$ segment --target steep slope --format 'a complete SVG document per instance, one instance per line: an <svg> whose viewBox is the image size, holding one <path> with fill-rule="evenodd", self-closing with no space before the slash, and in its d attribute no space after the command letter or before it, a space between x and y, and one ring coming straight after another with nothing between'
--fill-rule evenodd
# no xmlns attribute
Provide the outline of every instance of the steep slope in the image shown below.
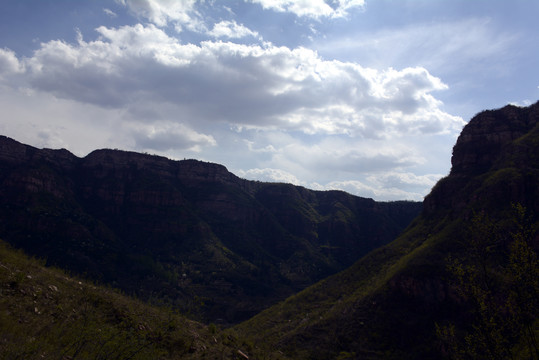
<svg viewBox="0 0 539 360"><path fill-rule="evenodd" d="M482 359L507 358L538 358L539 268L537 257L539 239L537 235L539 202L539 103L527 108L508 106L499 110L482 112L473 118L463 130L454 148L451 173L437 184L425 200L423 213L393 242L372 252L341 273L323 280L236 327L236 331L251 338L260 345L280 349L295 359L322 359L347 358L370 359L436 359L446 357Z"/></svg>
<svg viewBox="0 0 539 360"><path fill-rule="evenodd" d="M98 150L81 159L64 150L37 149L0 136L0 237L31 254L46 258L48 264L56 265L115 286L153 302L170 304L199 319L223 323L238 322L326 276L343 269L371 250L392 240L420 212L421 204L412 202L379 203L337 191L319 192L287 184L262 183L240 179L220 165L191 160L174 161L161 157L115 150Z"/></svg>
<svg viewBox="0 0 539 360"><path fill-rule="evenodd" d="M207 326L191 321L169 309L153 307L121 294L117 291L71 277L59 270L43 266L43 262L28 257L0 240L0 359L186 359L246 359L240 354L267 359L284 359L280 354L265 353L234 337L220 331L214 326Z"/></svg>

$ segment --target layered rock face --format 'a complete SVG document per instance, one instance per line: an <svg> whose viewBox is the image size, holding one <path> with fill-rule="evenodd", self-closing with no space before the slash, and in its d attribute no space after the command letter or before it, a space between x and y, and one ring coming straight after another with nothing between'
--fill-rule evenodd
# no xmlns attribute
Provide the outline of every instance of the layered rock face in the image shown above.
<svg viewBox="0 0 539 360"><path fill-rule="evenodd" d="M510 198L523 204L533 210L539 209L537 204L533 203L534 196L537 192L537 184L533 168L537 163L538 145L533 141L527 141L532 135L538 131L539 117L539 102L529 107L518 107L509 105L497 110L484 111L476 115L464 128L453 149L452 168L449 176L438 183L431 193L425 198L424 209L427 215L439 211L451 210L456 214L461 213L466 207L471 208L470 203L476 202L485 204L484 199L489 197L494 201L499 201ZM492 188L485 192L478 192L474 190L482 180L481 175L490 177ZM513 170L527 168L533 169L527 175ZM475 178L477 182L471 180Z"/></svg>
<svg viewBox="0 0 539 360"><path fill-rule="evenodd" d="M536 104L528 108L520 108L515 106L509 105L497 110L491 110L482 112L477 115L466 125L453 148L452 167L451 174L457 174L470 172L475 173L485 172L491 168L502 151L504 145L508 144L526 134L538 124L539 120L539 105Z"/></svg>
<svg viewBox="0 0 539 360"><path fill-rule="evenodd" d="M37 149L0 136L0 237L34 255L47 258L48 262L119 287L125 291L153 301L172 304L193 315L210 321L237 322L323 277L345 268L367 252L392 240L420 212L421 204L410 202L379 203L337 191L319 192L287 184L262 183L238 178L221 165L192 160L174 161L162 157L115 150L98 150L81 159L65 150Z"/></svg>

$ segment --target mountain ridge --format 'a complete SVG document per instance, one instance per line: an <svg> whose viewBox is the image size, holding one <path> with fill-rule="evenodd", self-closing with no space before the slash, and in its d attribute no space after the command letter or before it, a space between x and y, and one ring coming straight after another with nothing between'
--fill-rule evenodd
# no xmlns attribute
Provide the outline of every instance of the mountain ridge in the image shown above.
<svg viewBox="0 0 539 360"><path fill-rule="evenodd" d="M539 156L539 102L525 109L511 106L478 114L465 126L454 148L453 157L454 167L446 178L440 180L425 199L423 211L396 240L372 251L345 270L325 279L235 327L240 334L247 336L261 346L280 349L294 359L408 359L471 358L478 359L509 358L536 359L539 354L533 346L539 336L538 305L539 287L539 264L536 257L539 246ZM521 284L515 274L526 273L519 267L527 265L528 283ZM488 277L491 288L477 281ZM508 313L521 320L515 324ZM519 298L531 293L525 302Z"/></svg>
<svg viewBox="0 0 539 360"><path fill-rule="evenodd" d="M153 303L171 305L194 317L202 315L211 320L226 314L225 326L247 317L250 318L224 332L223 345L232 339L233 348L216 347L228 352L240 346L265 356L299 359L539 359L539 259L539 103L523 108L511 106L479 113L465 126L454 147L451 173L439 181L426 198L420 215L407 224L418 204L405 202L381 203L340 192L318 192L287 184L248 182L236 185L237 178L219 166L204 167L199 161L183 163L194 175L176 183L180 166L139 154L106 150L95 151L87 164L63 150L37 149L0 137L0 237L9 234L11 243L41 254L58 255L69 270L86 263L112 278L99 280L120 288L134 278L138 288L128 287L129 291ZM252 304L269 298L262 308L281 299L287 298L261 312ZM393 241L385 242L394 228L409 226ZM13 271L2 285L11 295L15 277ZM366 256L351 253L358 244L369 244ZM326 277L338 259L344 269ZM239 351L231 357L246 358ZM176 295L176 304L167 300ZM190 351L183 344L179 351Z"/></svg>
<svg viewBox="0 0 539 360"><path fill-rule="evenodd" d="M269 305L332 273L342 270L370 250L393 239L421 209L421 203L407 202L380 203L337 191L320 192L288 184L255 182L239 178L220 165L193 160L170 160L163 157L109 149L97 150L80 159L66 150L38 149L5 137L0 137L0 192L3 202L0 212L0 237L34 255L46 257L49 263L101 280L152 301L169 303L205 320L229 323L245 319Z"/></svg>

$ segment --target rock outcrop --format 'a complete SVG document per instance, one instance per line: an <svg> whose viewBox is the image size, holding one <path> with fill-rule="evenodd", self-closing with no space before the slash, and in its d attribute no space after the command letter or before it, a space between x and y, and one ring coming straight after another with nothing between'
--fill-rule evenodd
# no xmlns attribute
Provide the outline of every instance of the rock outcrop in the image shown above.
<svg viewBox="0 0 539 360"><path fill-rule="evenodd" d="M539 102L534 105L523 108L509 105L497 110L484 111L475 116L464 128L455 145L453 150L451 174L462 174L471 173L475 174L487 171L493 166L502 151L503 147L526 134L539 123Z"/></svg>
<svg viewBox="0 0 539 360"><path fill-rule="evenodd" d="M511 198L536 210L538 205L529 203L529 199L534 199L535 190L534 179L521 180L513 178L516 174L511 174L511 169L533 166L537 164L537 154L539 150L537 144L517 141L537 129L539 122L539 102L528 107L520 107L509 105L501 109L484 111L476 115L464 128L453 149L452 168L449 176L441 180L424 200L424 210L426 214L431 214L439 210L444 211L450 209L456 214L461 214L467 208L472 209L474 201L483 204L484 197L490 197L496 201L502 198ZM498 178L492 178L492 182L505 181L504 187L497 186L501 194L495 192L478 193L474 190L477 184L470 180L504 167Z"/></svg>

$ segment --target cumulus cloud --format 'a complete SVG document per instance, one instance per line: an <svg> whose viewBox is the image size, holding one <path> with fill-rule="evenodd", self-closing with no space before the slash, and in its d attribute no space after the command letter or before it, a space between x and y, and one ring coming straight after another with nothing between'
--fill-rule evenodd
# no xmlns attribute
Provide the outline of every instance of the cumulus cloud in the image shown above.
<svg viewBox="0 0 539 360"><path fill-rule="evenodd" d="M203 155L213 161L226 157L239 176L266 181L286 182L322 189L339 189L379 199L420 198L432 184L432 177L418 175L414 178L410 169L426 162L425 149L400 140L458 132L463 124L462 119L445 112L434 93L447 89L446 85L423 67L373 69L351 62L324 59L315 51L301 47L289 48L266 43L240 44L229 41L202 41L198 44L184 43L169 34L161 25L173 18L181 22L180 16L162 14L164 2L148 0L131 3L130 8L152 19L153 23L111 28L102 26L96 29L99 38L87 42L80 32L75 43L57 40L42 43L31 56L18 58L10 49L0 50L0 79L3 85L53 97L72 110L79 104L83 112L89 108L101 118L108 118L100 129L108 134L103 143L110 147L115 141L136 150L157 152L178 157ZM231 38L258 35L237 22L222 21L213 28L213 37ZM53 128L43 129L40 142L56 142L69 126L66 121ZM184 13L192 12L194 2L181 2ZM379 176L383 171L392 175Z"/></svg>
<svg viewBox="0 0 539 360"><path fill-rule="evenodd" d="M239 170L235 173L240 177L247 179L257 180L267 182L273 182L288 183L296 185L301 185L301 183L297 177L292 174L281 169L266 168L262 169L258 168L246 170Z"/></svg>
<svg viewBox="0 0 539 360"><path fill-rule="evenodd" d="M255 143L253 141L245 140L243 141L247 144L249 151L249 152L256 153L274 153L277 151L273 145L268 145L264 147L257 147Z"/></svg>
<svg viewBox="0 0 539 360"><path fill-rule="evenodd" d="M193 31L201 32L206 30L206 26L202 20L200 15L195 9L196 0L122 0L121 3L128 7L133 13L139 17L145 18L154 24L160 27L166 27L169 22L173 23L178 32L182 31L183 27Z"/></svg>
<svg viewBox="0 0 539 360"><path fill-rule="evenodd" d="M432 92L445 89L446 85L423 68L415 68L376 70L363 67L355 63L323 60L315 51L303 48L291 49L270 44L254 45L206 41L198 45L181 43L155 26L139 24L117 28L98 27L100 38L87 43L80 37L77 45L55 40L45 43L30 57L22 60L27 71L27 79L33 88L53 93L57 96L107 107L126 107L143 102L155 104L174 104L183 114L181 122L206 120L212 122L223 122L248 129L282 129L310 134L343 134L354 137L371 138L391 137L396 134L418 134L451 132L462 126L462 119L444 112ZM3 51L3 57L16 69L17 59L9 51Z"/></svg>
<svg viewBox="0 0 539 360"><path fill-rule="evenodd" d="M202 147L213 146L217 145L215 139L210 135L201 134L194 131L183 124L167 123L157 123L152 125L132 126L129 130L133 135L137 148L156 150L162 152L172 150L190 150L198 153Z"/></svg>
<svg viewBox="0 0 539 360"><path fill-rule="evenodd" d="M347 181L339 181L331 182L324 186L323 187L324 190L340 190L365 197L388 201L391 200L406 200L423 201L424 194L417 192L412 192L404 190L400 188L382 188L364 183L360 181L349 180Z"/></svg>
<svg viewBox="0 0 539 360"><path fill-rule="evenodd" d="M256 142L247 142L248 154L262 158L264 166L238 172L245 178L266 181L285 181L317 190L341 190L364 197L369 197L381 200L395 200L404 199L421 201L442 175L438 174L425 173L426 169L420 170L421 166L428 165L428 147L416 142L414 147L401 139L396 138L389 142L382 140L370 140L355 142L342 136L327 136L311 144L302 142L299 138L291 139L283 133L267 134L265 143L264 137L258 134Z"/></svg>
<svg viewBox="0 0 539 360"><path fill-rule="evenodd" d="M365 5L365 0L340 0L329 2L322 0L251 0L251 2L260 4L264 9L268 9L279 12L289 12L301 17L309 17L317 19L323 17L328 17L335 18L347 16L349 10L353 8L361 8Z"/></svg>
<svg viewBox="0 0 539 360"><path fill-rule="evenodd" d="M432 187L442 176L437 174L418 175L407 172L399 172L391 171L387 173L381 173L374 175L370 175L358 180L342 180L330 181L326 183L315 182L299 184L315 190L340 190L363 197L372 198L383 201L407 200L418 201L422 201L424 197ZM258 173L254 172L255 176Z"/></svg>
<svg viewBox="0 0 539 360"><path fill-rule="evenodd" d="M23 65L18 60L15 53L9 49L0 49L0 78L4 76L20 73L24 71Z"/></svg>
<svg viewBox="0 0 539 360"><path fill-rule="evenodd" d="M419 175L408 172L399 173L390 171L386 173L375 175L377 176L372 175L366 178L372 183L375 183L385 189L398 188L412 188L419 189L432 188L435 184L442 176L441 174L433 174Z"/></svg>
<svg viewBox="0 0 539 360"><path fill-rule="evenodd" d="M234 21L222 21L216 24L215 24L212 30L208 32L208 35L215 38L227 38L231 39L235 38L237 39L247 37L259 37L259 34L255 31L253 31L243 25L238 24Z"/></svg>

